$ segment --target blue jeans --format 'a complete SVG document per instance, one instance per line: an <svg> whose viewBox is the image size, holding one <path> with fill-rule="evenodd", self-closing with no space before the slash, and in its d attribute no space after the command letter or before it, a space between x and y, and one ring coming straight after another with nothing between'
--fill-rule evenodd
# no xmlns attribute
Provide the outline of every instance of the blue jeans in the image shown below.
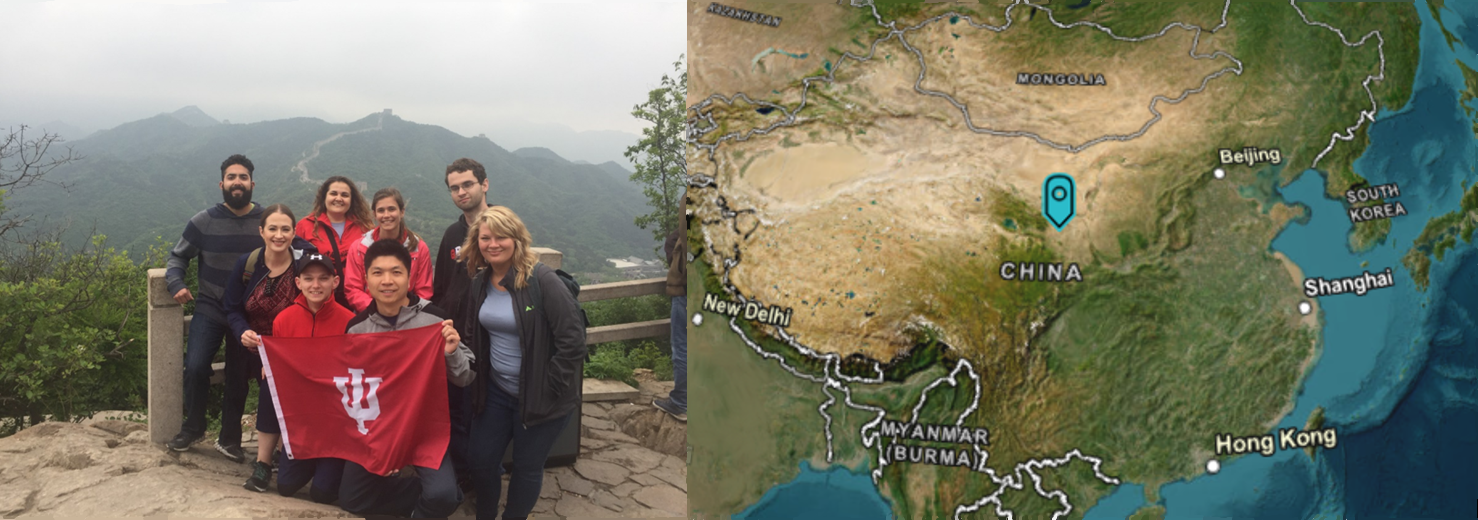
<svg viewBox="0 0 1478 520"><path fill-rule="evenodd" d="M239 363L232 363L239 353L231 349L244 350L238 343L240 338L232 338L232 331L224 319L216 319L206 314L195 314L191 321L187 341L184 370L184 393L185 417L181 432L197 436L204 434L207 426L206 411L212 372L211 364L224 339L227 343L227 371L238 367ZM243 383L236 417L229 421L223 416L220 439L226 445L239 445L241 436L240 409L244 408L245 396ZM236 396L228 377L227 401ZM234 430L234 438L230 435Z"/></svg>
<svg viewBox="0 0 1478 520"><path fill-rule="evenodd" d="M388 477L372 474L361 465L352 461L345 461L339 492L341 508L358 516L377 515L404 516L409 513L411 517L430 518L450 517L465 498L456 484L455 472L449 454L444 454L439 468L415 467L417 478Z"/></svg>
<svg viewBox="0 0 1478 520"><path fill-rule="evenodd" d="M682 296L672 297L671 308L671 335L670 340L672 351L671 359L673 365L674 387L669 396L670 400L685 413L687 405L686 401L687 391L687 296Z"/></svg>
<svg viewBox="0 0 1478 520"><path fill-rule="evenodd" d="M542 486L544 466L554 443L569 421L570 415L527 428L521 424L518 398L511 396L490 382L484 382L487 393L484 410L473 418L469 449L476 496L476 516L480 519L492 520L497 518L497 511L501 493L502 461L508 446L512 443L512 470L508 490L508 498L504 518L527 517L536 503Z"/></svg>
<svg viewBox="0 0 1478 520"><path fill-rule="evenodd" d="M330 458L289 459L285 453L279 452L278 460L277 487L279 494L283 496L292 496L311 481L310 497L313 501L326 504L334 502L338 497L343 476L345 463L344 459Z"/></svg>

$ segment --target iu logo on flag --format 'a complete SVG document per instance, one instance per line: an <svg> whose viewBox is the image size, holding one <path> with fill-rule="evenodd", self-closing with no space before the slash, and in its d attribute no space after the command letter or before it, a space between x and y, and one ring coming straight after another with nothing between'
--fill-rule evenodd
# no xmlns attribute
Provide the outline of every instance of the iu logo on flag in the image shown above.
<svg viewBox="0 0 1478 520"><path fill-rule="evenodd" d="M356 462L374 474L383 475L409 464L425 467L438 467L449 444L451 426L448 415L446 365L440 324L400 331L297 338L263 337L263 347L258 350L277 406L285 453L293 459L339 458Z"/></svg>
<svg viewBox="0 0 1478 520"><path fill-rule="evenodd" d="M367 435L368 431L364 422L377 419L380 413L377 391L383 378L377 377L364 378L364 369L349 368L350 377L336 377L332 379L342 396L341 401L346 412L350 417L356 420L359 433ZM363 383L369 383L369 391L366 397ZM346 386L346 382L352 386L352 393ZM366 406L361 407L361 400L366 401Z"/></svg>

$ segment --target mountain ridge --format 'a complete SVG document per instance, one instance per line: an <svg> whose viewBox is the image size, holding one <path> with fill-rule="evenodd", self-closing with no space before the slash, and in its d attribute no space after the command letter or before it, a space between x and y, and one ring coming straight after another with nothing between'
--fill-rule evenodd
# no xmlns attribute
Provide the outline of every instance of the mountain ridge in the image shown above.
<svg viewBox="0 0 1478 520"><path fill-rule="evenodd" d="M54 186L32 186L6 202L12 211L29 213L54 224L71 224L65 236L69 243L80 243L92 228L110 237L109 244L127 250L137 259L158 237L172 244L192 214L220 202L219 163L231 154L242 153L256 164L254 201L262 204L287 203L301 219L308 212L319 181L342 174L366 185L365 199L384 186L398 186L407 199L406 224L436 247L444 230L460 213L451 202L444 183L444 168L458 157L470 157L485 165L490 183L489 203L509 206L525 220L537 246L556 248L564 253L566 270L600 270L606 257L648 256L655 244L649 233L632 224L635 217L648 211L639 189L629 182L619 182L603 167L519 156L486 138L462 136L440 126L411 122L379 111L353 122L336 124L305 117L241 124L192 125L171 113L129 122L70 143L85 159L53 171L49 179L73 185L70 193ZM306 163L310 184L292 168L311 154L315 144L341 133L347 134L320 146L318 155ZM379 129L348 134L378 125Z"/></svg>

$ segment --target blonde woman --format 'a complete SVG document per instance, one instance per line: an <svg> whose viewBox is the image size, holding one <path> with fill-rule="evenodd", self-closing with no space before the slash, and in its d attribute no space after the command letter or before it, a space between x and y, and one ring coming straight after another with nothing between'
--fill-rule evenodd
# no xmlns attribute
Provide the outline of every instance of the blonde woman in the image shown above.
<svg viewBox="0 0 1478 520"><path fill-rule="evenodd" d="M463 305L462 336L475 355L477 375L471 388L474 415L469 440L469 456L476 494L478 519L496 519L501 490L502 456L512 443L512 467L504 519L527 517L539 496L544 465L554 442L574 412L578 414L581 396L580 379L586 351L584 325L576 300L551 268L538 262L528 230L519 217L506 207L494 206L484 210L472 224L459 255L472 277Z"/></svg>

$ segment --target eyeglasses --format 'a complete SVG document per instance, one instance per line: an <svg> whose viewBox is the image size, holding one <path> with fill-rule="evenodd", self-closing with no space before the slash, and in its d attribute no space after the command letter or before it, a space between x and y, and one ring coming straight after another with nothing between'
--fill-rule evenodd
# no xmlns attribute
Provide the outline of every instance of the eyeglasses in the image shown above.
<svg viewBox="0 0 1478 520"><path fill-rule="evenodd" d="M450 193L454 194L458 193L462 191L469 191L479 183L475 181L467 181L458 185L451 185L447 187Z"/></svg>

